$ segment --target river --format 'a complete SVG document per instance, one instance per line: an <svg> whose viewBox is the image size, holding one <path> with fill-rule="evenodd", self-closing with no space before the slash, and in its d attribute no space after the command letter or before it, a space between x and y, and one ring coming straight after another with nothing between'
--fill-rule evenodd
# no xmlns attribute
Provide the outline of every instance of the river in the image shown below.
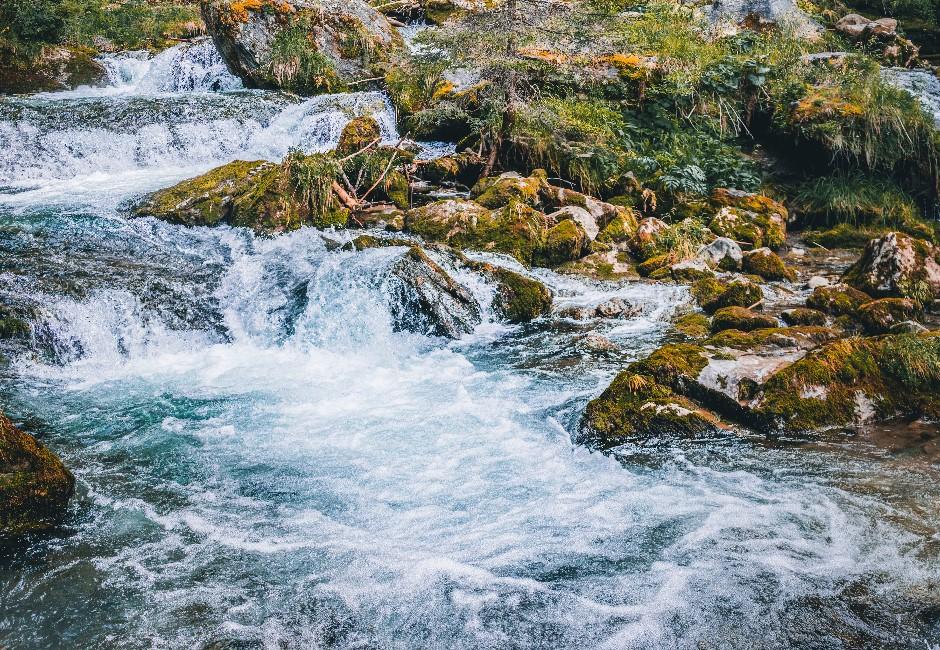
<svg viewBox="0 0 940 650"><path fill-rule="evenodd" d="M143 53L109 57L109 87L0 100L0 299L30 314L30 340L4 343L0 391L5 410L54 449L78 477L77 495L62 533L6 552L0 559L0 646L12 648L618 648L936 647L940 636L940 488L934 455L916 444L860 437L768 442L760 435L729 434L707 441L649 440L606 456L576 444L580 412L626 362L643 356L670 336L669 317L689 302L684 289L638 283L600 284L539 270L532 271L555 291L557 307L624 297L644 308L637 318L584 325L553 316L525 326L504 326L488 316L473 333L453 342L395 330L384 271L404 250L330 251L315 228L267 239L233 228L191 229L127 216L127 207L144 194L233 159L280 159L292 146L311 151L331 148L351 115L374 114L390 142L398 138L388 98L377 92L309 99L241 89L207 42L147 58ZM491 287L466 272L458 276L486 306ZM590 333L602 333L620 348L600 352L587 344Z"/></svg>

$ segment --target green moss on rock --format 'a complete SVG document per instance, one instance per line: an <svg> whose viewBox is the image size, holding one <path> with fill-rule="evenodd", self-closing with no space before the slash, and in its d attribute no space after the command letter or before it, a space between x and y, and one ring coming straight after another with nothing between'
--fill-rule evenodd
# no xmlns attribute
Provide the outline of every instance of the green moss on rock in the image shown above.
<svg viewBox="0 0 940 650"><path fill-rule="evenodd" d="M795 280L796 274L792 269L788 268L780 257L767 247L754 250L744 254L742 262L743 272L756 275L765 280L772 281L786 280L791 281Z"/></svg>
<svg viewBox="0 0 940 650"><path fill-rule="evenodd" d="M892 328L900 323L914 319L918 311L914 302L905 298L883 298L863 304L859 307L856 313L857 320L869 334L884 334L889 332Z"/></svg>
<svg viewBox="0 0 940 650"><path fill-rule="evenodd" d="M360 151L381 138L381 131L378 123L373 116L363 116L352 119L344 128L336 148L337 155L345 157Z"/></svg>
<svg viewBox="0 0 940 650"><path fill-rule="evenodd" d="M814 309L800 307L783 311L781 315L782 320L789 325L794 326L825 326L827 322L826 314L821 311Z"/></svg>
<svg viewBox="0 0 940 650"><path fill-rule="evenodd" d="M502 208L512 202L521 203L531 207L539 207L541 202L540 191L547 183L547 176L543 170L536 170L528 177L524 177L514 172L508 172L494 178L483 178L472 188L471 197L482 206L492 209Z"/></svg>
<svg viewBox="0 0 940 650"><path fill-rule="evenodd" d="M675 323L675 329L679 332L692 339L703 339L707 337L711 330L710 320L706 315L699 313L689 313L679 318Z"/></svg>
<svg viewBox="0 0 940 650"><path fill-rule="evenodd" d="M759 314L749 309L742 307L733 306L722 308L716 311L712 320L712 331L717 332L732 329L747 332L759 329L773 328L778 326L776 319L767 315Z"/></svg>
<svg viewBox="0 0 940 650"><path fill-rule="evenodd" d="M560 222L548 230L543 244L536 249L533 256L533 264L552 268L580 258L587 253L590 241L584 229L576 221L568 219Z"/></svg>
<svg viewBox="0 0 940 650"><path fill-rule="evenodd" d="M807 299L806 303L807 307L821 311L834 316L854 315L861 305L870 301L871 297L867 294L845 284L838 284L829 286L817 287Z"/></svg>
<svg viewBox="0 0 940 650"><path fill-rule="evenodd" d="M13 537L27 533L41 531L54 527L64 519L68 502L74 492L74 477L51 451L32 436L15 428L8 419L0 414L0 537Z"/></svg>

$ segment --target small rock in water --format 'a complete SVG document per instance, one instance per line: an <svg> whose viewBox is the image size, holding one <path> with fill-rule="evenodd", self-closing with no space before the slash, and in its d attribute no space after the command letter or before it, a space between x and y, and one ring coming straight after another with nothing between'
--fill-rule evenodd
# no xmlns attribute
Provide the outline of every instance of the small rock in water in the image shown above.
<svg viewBox="0 0 940 650"><path fill-rule="evenodd" d="M812 276L807 282L807 288L812 289L829 286L832 282L830 280L822 276Z"/></svg>
<svg viewBox="0 0 940 650"><path fill-rule="evenodd" d="M603 336L596 334L588 334L582 341L583 346L590 350L598 352L604 352L615 351L619 349L618 346L609 339Z"/></svg>
<svg viewBox="0 0 940 650"><path fill-rule="evenodd" d="M624 319L631 318L640 314L642 310L638 307L621 298L613 298L594 307L581 306L575 307L569 307L560 311L559 316L566 318L570 318L574 320L587 320L596 318L609 319Z"/></svg>

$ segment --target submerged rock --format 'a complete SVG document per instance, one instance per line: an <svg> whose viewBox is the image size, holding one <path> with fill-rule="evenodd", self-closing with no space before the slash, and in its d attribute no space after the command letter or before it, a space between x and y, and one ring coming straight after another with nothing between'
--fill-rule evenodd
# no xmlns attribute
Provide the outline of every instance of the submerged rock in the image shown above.
<svg viewBox="0 0 940 650"><path fill-rule="evenodd" d="M26 533L47 530L59 524L64 519L68 502L74 492L74 477L51 451L32 436L15 428L7 418L0 414L0 537L13 537Z"/></svg>
<svg viewBox="0 0 940 650"><path fill-rule="evenodd" d="M347 83L374 76L379 66L393 58L403 45L401 38L384 16L362 0L326 0L313 4L298 0L202 0L201 7L206 27L227 65L248 87L287 90L302 94L338 91Z"/></svg>
<svg viewBox="0 0 940 650"><path fill-rule="evenodd" d="M565 308L559 312L559 316L576 320L605 319L626 319L635 317L642 312L641 308L621 298L612 298L595 306L581 306Z"/></svg>
<svg viewBox="0 0 940 650"><path fill-rule="evenodd" d="M551 311L552 304L552 293L545 285L534 279L508 269L490 264L471 262L469 266L495 282L496 286L492 307L498 317L515 324L529 322Z"/></svg>
<svg viewBox="0 0 940 650"><path fill-rule="evenodd" d="M398 260L389 267L386 285L390 298L390 309L395 329L429 335L456 338L473 331L482 321L480 305L469 291L452 279L450 275L427 255L420 247L413 246Z"/></svg>

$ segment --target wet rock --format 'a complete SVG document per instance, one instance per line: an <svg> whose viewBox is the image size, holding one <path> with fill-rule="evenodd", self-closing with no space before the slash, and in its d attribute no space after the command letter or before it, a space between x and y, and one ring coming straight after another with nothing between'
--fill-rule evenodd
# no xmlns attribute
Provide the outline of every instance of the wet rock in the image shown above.
<svg viewBox="0 0 940 650"><path fill-rule="evenodd" d="M763 299L763 292L759 285L744 279L736 279L728 282L714 278L705 278L692 285L692 294L705 312L712 313L721 308L735 306L751 308Z"/></svg>
<svg viewBox="0 0 940 650"><path fill-rule="evenodd" d="M940 296L940 249L926 241L916 239L899 232L893 232L869 242L860 260L845 273L842 280L857 289L876 297L899 297L910 298L921 307Z"/></svg>
<svg viewBox="0 0 940 650"><path fill-rule="evenodd" d="M805 308L794 308L782 312L781 317L784 322L792 326L824 326L827 322L827 318L824 312L815 309Z"/></svg>
<svg viewBox="0 0 940 650"><path fill-rule="evenodd" d="M541 188L547 184L547 176L543 170L536 170L528 177L524 177L515 172L507 172L495 177L481 178L471 190L471 198L484 207L492 209L501 208L508 205L511 201L522 203L530 207L536 208L541 206Z"/></svg>
<svg viewBox="0 0 940 650"><path fill-rule="evenodd" d="M913 320L907 320L893 325L890 329L890 333L895 334L918 334L925 333L929 331L925 326Z"/></svg>
<svg viewBox="0 0 940 650"><path fill-rule="evenodd" d="M482 322L480 305L469 291L455 281L419 247L413 246L398 260L389 267L386 284L390 300L390 310L395 328L422 334L454 338L469 333Z"/></svg>
<svg viewBox="0 0 940 650"><path fill-rule="evenodd" d="M202 0L201 7L205 24L228 67L249 87L288 90L302 95L337 91L350 82L372 77L403 48L403 41L385 17L362 0L326 0L313 4L298 0Z"/></svg>
<svg viewBox="0 0 940 650"><path fill-rule="evenodd" d="M525 264L531 264L535 252L544 244L548 230L546 216L519 201L512 201L504 207L496 210L488 210L474 201L449 199L412 209L406 213L405 229L428 240L446 243L457 248L499 252L512 255Z"/></svg>
<svg viewBox="0 0 940 650"><path fill-rule="evenodd" d="M785 242L788 212L784 206L766 196L729 189L721 188L714 191L711 200L718 212L709 224L709 228L716 234L740 242L747 242L756 248L767 247L776 250Z"/></svg>
<svg viewBox="0 0 940 650"><path fill-rule="evenodd" d="M807 307L821 311L834 316L854 315L861 305L871 301L871 297L867 294L845 284L818 286L807 299L806 303Z"/></svg>
<svg viewBox="0 0 940 650"><path fill-rule="evenodd" d="M578 260L567 263L557 268L556 271L563 274L578 275L593 279L610 281L636 279L640 277L636 269L635 260L627 253L620 251L612 250L590 254Z"/></svg>
<svg viewBox="0 0 940 650"><path fill-rule="evenodd" d="M755 312L743 307L726 307L716 311L713 317L711 326L713 332L731 329L747 332L758 329L775 328L778 324L775 318Z"/></svg>
<svg viewBox="0 0 940 650"><path fill-rule="evenodd" d="M591 307L585 306L569 307L560 311L559 316L566 318L570 318L574 320L607 319L626 319L635 317L642 312L641 308L621 298L613 298L596 306Z"/></svg>
<svg viewBox="0 0 940 650"><path fill-rule="evenodd" d="M782 259L767 247L750 251L743 256L742 267L745 273L756 275L768 281L778 281L782 280L793 281L796 277L794 271L786 266Z"/></svg>
<svg viewBox="0 0 940 650"><path fill-rule="evenodd" d="M619 347L609 339L600 335L592 333L584 337L580 342L581 346L593 352L613 352L619 350Z"/></svg>
<svg viewBox="0 0 940 650"><path fill-rule="evenodd" d="M55 527L64 519L68 502L74 492L74 477L51 451L32 436L15 428L7 418L0 414L0 537L13 537L27 533L41 531Z"/></svg>
<svg viewBox="0 0 940 650"><path fill-rule="evenodd" d="M917 310L913 301L905 298L883 298L863 304L858 308L856 315L859 322L868 334L882 334L890 332L893 328L903 322L912 320Z"/></svg>
<svg viewBox="0 0 940 650"><path fill-rule="evenodd" d="M726 237L718 237L713 241L703 246L696 255L696 259L705 262L710 267L731 271L740 269L743 257L743 253L741 247L733 240Z"/></svg>
<svg viewBox="0 0 940 650"><path fill-rule="evenodd" d="M489 264L472 263L471 267L489 277L497 286L492 305L494 312L502 319L515 324L528 322L550 312L552 307L552 295L550 290L537 280L504 268Z"/></svg>

